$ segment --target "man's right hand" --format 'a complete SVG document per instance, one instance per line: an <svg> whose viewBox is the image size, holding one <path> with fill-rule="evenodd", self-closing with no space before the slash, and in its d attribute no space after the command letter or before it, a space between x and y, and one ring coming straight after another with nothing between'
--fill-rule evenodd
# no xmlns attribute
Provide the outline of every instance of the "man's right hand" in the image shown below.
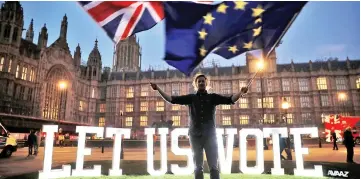
<svg viewBox="0 0 361 179"><path fill-rule="evenodd" d="M158 86L156 84L152 83L150 83L150 87L151 86L153 90L158 90Z"/></svg>

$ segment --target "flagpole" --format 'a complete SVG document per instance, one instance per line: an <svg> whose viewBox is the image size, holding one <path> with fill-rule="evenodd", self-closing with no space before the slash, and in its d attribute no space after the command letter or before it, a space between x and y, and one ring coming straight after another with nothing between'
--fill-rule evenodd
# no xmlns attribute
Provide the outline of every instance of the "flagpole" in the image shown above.
<svg viewBox="0 0 361 179"><path fill-rule="evenodd" d="M263 48L262 51L262 59L265 60L263 59L268 59L268 58L270 54L270 52L272 52L275 48L276 47L278 46L280 42L283 37L295 20L302 10L301 11L295 14L290 22L287 26L285 30L284 30L279 38L276 42L275 44L267 54L265 52ZM254 79L257 75L262 69L258 69L251 79L250 80L248 84L247 83L247 87L248 89L251 85Z"/></svg>

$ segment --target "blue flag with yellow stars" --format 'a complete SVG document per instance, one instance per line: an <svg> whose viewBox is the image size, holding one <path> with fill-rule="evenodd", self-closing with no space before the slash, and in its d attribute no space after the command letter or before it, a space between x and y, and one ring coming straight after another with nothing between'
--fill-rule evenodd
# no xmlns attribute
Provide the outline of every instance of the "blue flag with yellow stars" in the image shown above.
<svg viewBox="0 0 361 179"><path fill-rule="evenodd" d="M263 52L267 54L274 48L292 23L297 15L307 2L280 2L265 1L267 2L257 1L248 2L240 1L227 1L217 5L210 5L182 2L170 2L164 2L164 6L166 29L166 36L165 61L170 65L176 68L188 76L208 54L212 52L221 56L227 59L232 58L248 51L259 49L263 49Z"/></svg>

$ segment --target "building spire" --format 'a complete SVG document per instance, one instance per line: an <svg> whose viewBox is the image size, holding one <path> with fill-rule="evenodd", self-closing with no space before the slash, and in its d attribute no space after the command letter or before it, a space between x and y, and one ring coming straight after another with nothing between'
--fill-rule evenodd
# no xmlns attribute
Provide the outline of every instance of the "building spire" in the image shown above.
<svg viewBox="0 0 361 179"><path fill-rule="evenodd" d="M66 40L67 36L67 25L68 25L66 13L63 17L63 19L61 25L60 34L60 38Z"/></svg>
<svg viewBox="0 0 361 179"><path fill-rule="evenodd" d="M26 33L26 40L32 42L33 42L34 35L33 24L33 20L32 18L28 29Z"/></svg>

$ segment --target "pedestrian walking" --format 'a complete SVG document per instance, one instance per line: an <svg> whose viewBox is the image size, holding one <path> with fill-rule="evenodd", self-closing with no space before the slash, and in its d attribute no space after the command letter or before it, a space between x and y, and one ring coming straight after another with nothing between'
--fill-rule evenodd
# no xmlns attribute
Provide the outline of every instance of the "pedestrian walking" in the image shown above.
<svg viewBox="0 0 361 179"><path fill-rule="evenodd" d="M33 155L33 150L34 152L33 148L34 150L34 145L35 145L37 141L35 133L33 130L30 130L30 134L28 136L28 141L27 139L28 147L28 157L32 155Z"/></svg>
<svg viewBox="0 0 361 179"><path fill-rule="evenodd" d="M333 131L331 135L332 136L333 146L333 150L338 150L337 141L337 137L335 131Z"/></svg>
<svg viewBox="0 0 361 179"><path fill-rule="evenodd" d="M39 149L41 141L41 132L40 131L36 131L35 136L36 134L36 143L34 145L34 155L37 156Z"/></svg>
<svg viewBox="0 0 361 179"><path fill-rule="evenodd" d="M229 105L233 104L243 95L247 93L248 89L247 87L242 87L240 92L230 96L225 96L213 93L208 93L206 89L208 82L207 77L202 74L194 76L193 85L197 92L192 94L177 96L171 96L167 94L155 84L151 83L150 84L153 90L157 90L164 100L172 104L187 105L189 108L190 123L189 134L190 145L194 154L193 159L195 163L195 168L194 175L195 179L204 179L203 170L203 149L205 151L210 172L210 179L219 179L218 154L218 146L216 134L216 130L215 113L217 105Z"/></svg>

